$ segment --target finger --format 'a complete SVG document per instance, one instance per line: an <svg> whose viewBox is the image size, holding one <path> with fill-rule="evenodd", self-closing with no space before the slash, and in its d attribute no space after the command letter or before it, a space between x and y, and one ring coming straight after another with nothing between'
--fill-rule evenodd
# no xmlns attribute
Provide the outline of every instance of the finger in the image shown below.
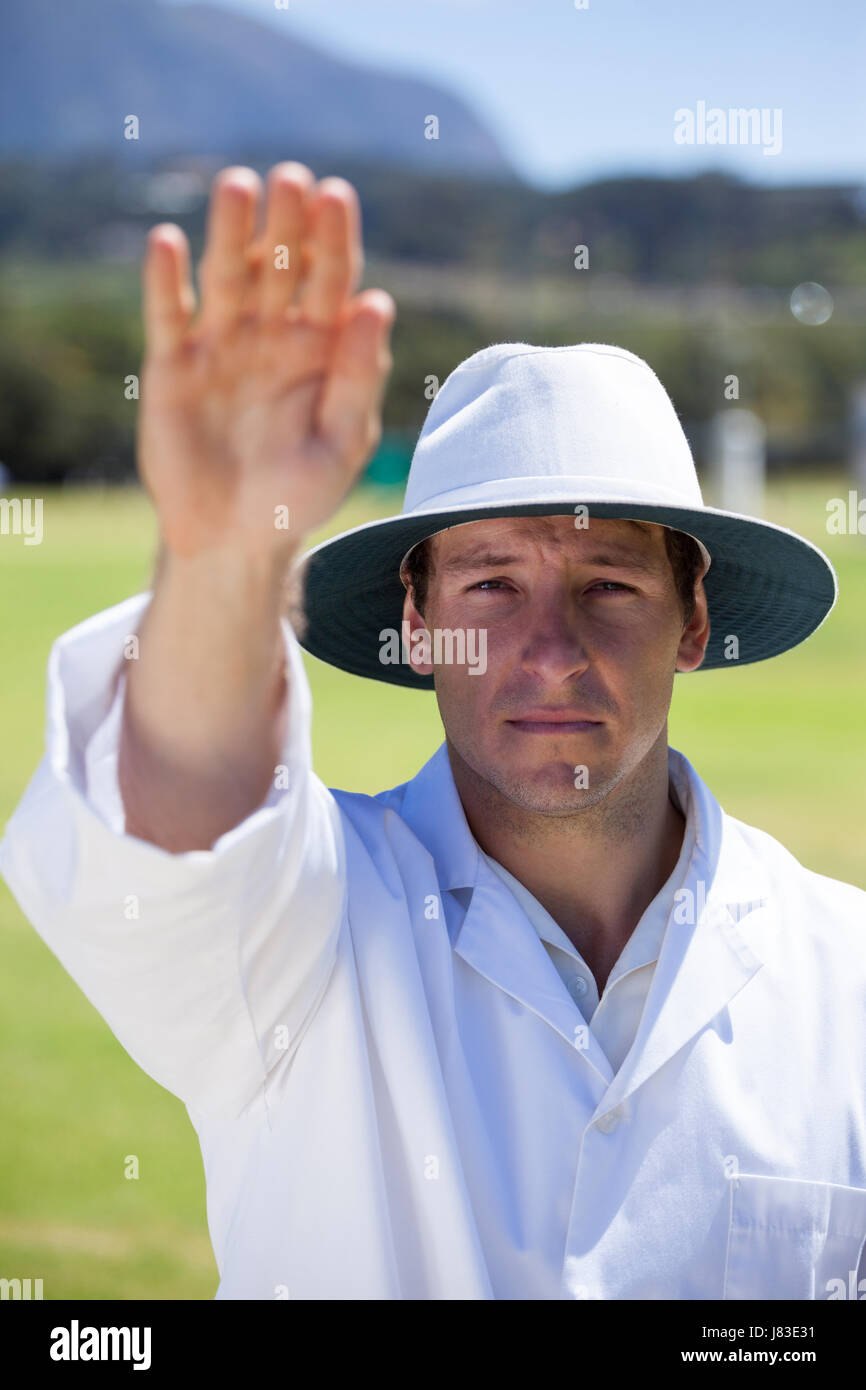
<svg viewBox="0 0 866 1390"><path fill-rule="evenodd" d="M390 331L397 311L393 299L384 290L368 290L353 300L342 324L332 357L325 386L320 397L317 414L318 429L343 457L365 458L378 442L380 427L380 407L391 368Z"/></svg>
<svg viewBox="0 0 866 1390"><path fill-rule="evenodd" d="M284 162L273 167L269 173L265 222L261 243L261 272L259 298L259 311L264 318L280 318L292 302L302 270L302 242L307 222L307 207L310 193L315 185L314 175L305 165L295 162Z"/></svg>
<svg viewBox="0 0 866 1390"><path fill-rule="evenodd" d="M143 294L143 317L146 351L153 356L168 356L177 349L187 332L195 306L195 296L191 281L189 244L183 231L176 224L164 223L151 228L148 236L142 274Z"/></svg>
<svg viewBox="0 0 866 1390"><path fill-rule="evenodd" d="M263 182L255 171L244 166L235 166L222 171L214 181L209 208L205 249L199 269L202 298L202 325L207 329L220 330L229 327L243 310L254 281L254 267L250 253Z"/></svg>
<svg viewBox="0 0 866 1390"><path fill-rule="evenodd" d="M306 247L310 260L309 268L302 278L298 301L308 321L320 325L329 326L335 324L358 285L363 267L360 205L354 188L347 180L334 177L321 180L311 196Z"/></svg>

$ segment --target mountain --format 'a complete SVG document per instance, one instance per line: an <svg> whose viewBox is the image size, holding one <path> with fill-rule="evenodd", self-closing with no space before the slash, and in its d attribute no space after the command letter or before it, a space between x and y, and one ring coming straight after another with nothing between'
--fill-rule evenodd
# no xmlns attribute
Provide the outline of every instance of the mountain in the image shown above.
<svg viewBox="0 0 866 1390"><path fill-rule="evenodd" d="M173 7L146 0L27 0L4 8L0 68L0 156L61 156L114 151L134 161L179 154L212 154L232 158L254 148L282 150L287 158L344 157L432 172L463 172L509 181L517 177L495 138L462 98L431 82L350 63L324 52L292 33L290 13L286 15L286 31L205 2ZM124 140L124 118L139 117L140 140ZM439 119L439 140L425 139L425 120L432 115Z"/></svg>

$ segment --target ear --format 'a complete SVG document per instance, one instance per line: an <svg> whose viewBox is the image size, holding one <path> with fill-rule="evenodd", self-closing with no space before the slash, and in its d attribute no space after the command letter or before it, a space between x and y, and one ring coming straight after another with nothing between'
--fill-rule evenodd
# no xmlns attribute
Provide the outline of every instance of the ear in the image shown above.
<svg viewBox="0 0 866 1390"><path fill-rule="evenodd" d="M697 669L703 661L710 634L710 622L708 612L708 604L704 588L703 577L695 583L695 611L688 625L684 627L677 653L675 672L688 672Z"/></svg>
<svg viewBox="0 0 866 1390"><path fill-rule="evenodd" d="M428 654L430 646L430 635L424 619L414 606L411 590L407 589L404 599L403 610L403 640L408 649L407 653L411 667L418 675L427 676L433 673L433 662L422 659ZM423 639L421 633L426 634Z"/></svg>

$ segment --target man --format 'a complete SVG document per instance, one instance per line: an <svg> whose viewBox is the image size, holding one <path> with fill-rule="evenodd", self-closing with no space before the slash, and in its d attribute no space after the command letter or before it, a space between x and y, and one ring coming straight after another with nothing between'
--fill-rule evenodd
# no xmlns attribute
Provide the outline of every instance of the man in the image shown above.
<svg viewBox="0 0 866 1390"><path fill-rule="evenodd" d="M255 235L260 181L247 169L224 170L213 191L196 321L185 237L170 225L153 230L144 267L146 343L138 463L159 515L161 553L153 590L83 622L51 650L48 752L7 829L0 864L21 906L137 1062L185 1102L202 1143L220 1298L603 1299L827 1299L857 1288L866 1230L866 893L805 869L773 838L728 816L666 733L674 674L764 659L807 639L836 601L833 568L810 543L777 526L704 507L688 446L668 397L647 364L616 347L494 344L460 364L439 390L417 445L402 515L354 529L301 557L304 537L335 510L376 443L393 305L380 291L355 294L361 263L358 204L351 186L288 163L270 171L262 234ZM288 589L302 575L306 649L362 676L434 688L447 738L412 780L373 797L326 789L310 768L310 695L295 633L283 615Z"/></svg>

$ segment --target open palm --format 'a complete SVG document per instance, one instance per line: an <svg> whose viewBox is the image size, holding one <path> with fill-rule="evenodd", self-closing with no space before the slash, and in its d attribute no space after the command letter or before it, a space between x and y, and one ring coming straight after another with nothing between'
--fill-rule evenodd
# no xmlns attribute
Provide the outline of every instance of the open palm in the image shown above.
<svg viewBox="0 0 866 1390"><path fill-rule="evenodd" d="M164 222L151 230L143 268L144 355L137 443L139 472L158 509L162 541L180 556L228 546L274 555L293 548L336 509L377 445L381 432L381 402L391 363L388 339L394 316L394 302L382 289L355 293L364 264L356 190L342 178L315 180L307 166L287 161L270 169L262 231L255 231L263 192L260 176L241 165L222 170L212 186L205 247L199 269L201 300L197 315L187 238L177 225Z"/></svg>

